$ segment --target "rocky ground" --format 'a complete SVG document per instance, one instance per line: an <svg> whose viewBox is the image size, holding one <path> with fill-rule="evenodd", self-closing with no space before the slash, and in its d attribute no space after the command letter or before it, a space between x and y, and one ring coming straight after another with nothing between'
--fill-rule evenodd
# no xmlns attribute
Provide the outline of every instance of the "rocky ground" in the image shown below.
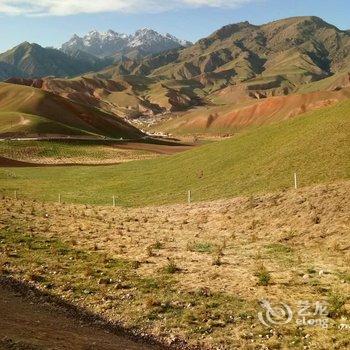
<svg viewBox="0 0 350 350"><path fill-rule="evenodd" d="M344 349L350 346L349 336L350 254L350 181L335 183L259 196L205 203L129 209L17 201L6 198L1 200L0 210L1 270L3 275L24 281L139 334L150 334L167 344L182 347L186 344L200 348L229 349ZM263 324L258 317L259 312L263 312L264 299L274 305L287 304L294 313L292 320L285 324L281 322ZM297 324L310 318L326 322L328 326ZM301 314L301 303L308 303L307 316Z"/></svg>

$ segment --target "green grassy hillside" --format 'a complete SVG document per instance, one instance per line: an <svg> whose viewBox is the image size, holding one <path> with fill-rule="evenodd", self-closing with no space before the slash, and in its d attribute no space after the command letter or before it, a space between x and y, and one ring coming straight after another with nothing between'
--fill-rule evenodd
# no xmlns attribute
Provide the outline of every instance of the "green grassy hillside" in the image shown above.
<svg viewBox="0 0 350 350"><path fill-rule="evenodd" d="M312 112L292 120L258 128L251 129L225 141L214 143L174 156L158 159L134 162L117 166L91 167L27 168L18 169L4 168L0 170L1 188L3 192L12 193L15 189L24 196L46 200L56 200L59 192L67 202L110 204L112 195L116 195L119 204L136 206L176 202L185 202L187 190L193 190L193 200L210 200L233 196L278 190L292 186L294 170L298 173L301 186L347 178L350 176L350 99L335 106Z"/></svg>
<svg viewBox="0 0 350 350"><path fill-rule="evenodd" d="M129 124L122 119L92 107L71 101L62 97L31 87L5 83L0 83L0 134L33 134L37 135L48 134L77 135L99 135L115 137L134 138L141 138L142 132Z"/></svg>

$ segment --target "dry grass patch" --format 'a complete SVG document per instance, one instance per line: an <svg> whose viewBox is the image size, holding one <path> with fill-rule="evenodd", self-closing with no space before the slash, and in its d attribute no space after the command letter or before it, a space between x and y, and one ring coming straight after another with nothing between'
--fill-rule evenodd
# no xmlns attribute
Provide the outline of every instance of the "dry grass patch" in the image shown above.
<svg viewBox="0 0 350 350"><path fill-rule="evenodd" d="M134 327L153 334L167 342L183 339L191 345L208 346L218 349L302 348L309 349L346 349L348 333L338 330L337 325L349 317L350 307L349 303L350 287L349 270L350 252L348 248L350 207L349 199L350 181L261 196L196 204L132 209L99 207L82 205L78 206L16 201L6 198L1 200L0 240L1 244L1 273L24 280L102 315L109 320L121 322L125 327ZM269 299L273 303L285 302L294 307L300 300L323 301L329 305L330 328L326 330L315 327L297 327L295 323L266 329L257 318L261 299ZM315 213L321 220L311 220ZM338 249L328 249L336 244Z"/></svg>

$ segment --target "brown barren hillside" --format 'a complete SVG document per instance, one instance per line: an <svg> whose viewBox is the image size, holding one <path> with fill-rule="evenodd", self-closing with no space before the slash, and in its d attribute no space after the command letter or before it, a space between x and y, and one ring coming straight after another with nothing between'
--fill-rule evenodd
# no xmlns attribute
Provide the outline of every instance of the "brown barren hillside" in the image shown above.
<svg viewBox="0 0 350 350"><path fill-rule="evenodd" d="M108 73L105 77L99 77L102 73L98 75L84 76L72 79L45 78L39 79L32 79L12 78L7 80L8 83L30 86L38 88L61 96L76 102L99 108L114 115L129 118L136 118L142 116L152 116L164 112L174 111L187 109L193 106L201 104L200 98L189 91L183 91L179 88L173 88L166 83L164 84L156 79L151 79L144 77L120 76L108 77Z"/></svg>
<svg viewBox="0 0 350 350"><path fill-rule="evenodd" d="M255 79L268 80L278 88L293 90L299 85L322 79L348 68L348 63L350 48L350 32L343 31L317 17L308 16L288 18L261 25L256 25L246 22L231 24L223 27L207 37L200 40L192 46L167 55L160 55L146 58L132 64L128 61L121 62L113 67L116 74L143 74L180 80L196 79L205 85L205 89L214 91L232 83L238 83Z"/></svg>

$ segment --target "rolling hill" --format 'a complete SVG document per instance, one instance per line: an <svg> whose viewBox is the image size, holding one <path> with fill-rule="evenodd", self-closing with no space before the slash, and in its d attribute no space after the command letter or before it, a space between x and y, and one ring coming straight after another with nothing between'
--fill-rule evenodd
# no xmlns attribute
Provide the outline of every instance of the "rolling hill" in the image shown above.
<svg viewBox="0 0 350 350"><path fill-rule="evenodd" d="M129 138L141 138L143 133L120 118L86 105L77 103L53 94L31 87L5 83L0 83L0 134L3 136L19 136L30 135L34 136L53 135L75 135L97 137L105 136Z"/></svg>
<svg viewBox="0 0 350 350"><path fill-rule="evenodd" d="M11 193L15 190L21 191L22 196L48 201L56 201L58 192L64 194L66 202L109 204L113 195L117 195L118 205L138 206L186 201L187 191L192 189L193 201L211 200L242 195L247 195L284 189L293 186L293 173L297 171L300 186L329 182L349 178L350 174L349 150L350 146L350 100L346 100L334 106L311 112L297 118L269 125L252 128L224 141L212 143L177 155L151 160L133 162L126 164L93 168L86 167L34 168L18 168L10 171L16 176L8 176L9 168L0 170L2 192Z"/></svg>
<svg viewBox="0 0 350 350"><path fill-rule="evenodd" d="M102 73L95 73L71 79L48 78L36 79L10 78L6 81L10 83L35 87L56 94L73 101L96 107L113 114L119 116L132 119L142 116L151 116L165 112L178 111L189 109L191 107L203 104L202 99L192 91L191 83L177 84L175 86L170 82L164 83L158 79L141 76L109 76L107 70Z"/></svg>

